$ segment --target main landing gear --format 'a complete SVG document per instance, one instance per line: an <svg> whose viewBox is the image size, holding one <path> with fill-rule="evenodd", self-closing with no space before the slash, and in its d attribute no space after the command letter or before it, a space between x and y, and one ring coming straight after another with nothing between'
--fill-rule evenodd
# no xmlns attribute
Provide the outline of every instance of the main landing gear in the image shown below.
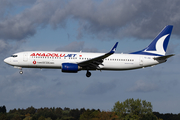
<svg viewBox="0 0 180 120"><path fill-rule="evenodd" d="M91 72L88 71L90 70L87 70L86 77L90 77L91 76Z"/></svg>

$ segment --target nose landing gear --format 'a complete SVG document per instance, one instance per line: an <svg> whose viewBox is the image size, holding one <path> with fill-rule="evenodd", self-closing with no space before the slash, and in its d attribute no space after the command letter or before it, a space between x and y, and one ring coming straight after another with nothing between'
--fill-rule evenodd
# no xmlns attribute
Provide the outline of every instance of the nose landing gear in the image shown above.
<svg viewBox="0 0 180 120"><path fill-rule="evenodd" d="M23 74L22 68L20 67L19 66L20 71L18 72L21 74Z"/></svg>
<svg viewBox="0 0 180 120"><path fill-rule="evenodd" d="M21 71L19 71L20 74L24 74L23 73L22 69Z"/></svg>

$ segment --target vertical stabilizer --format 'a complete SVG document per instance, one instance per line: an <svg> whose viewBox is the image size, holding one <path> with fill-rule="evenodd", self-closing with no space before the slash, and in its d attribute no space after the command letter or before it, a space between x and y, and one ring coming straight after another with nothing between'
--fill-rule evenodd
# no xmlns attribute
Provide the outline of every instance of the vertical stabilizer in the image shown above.
<svg viewBox="0 0 180 120"><path fill-rule="evenodd" d="M149 46L144 49L143 50L131 53L129 54L138 54L149 55L164 56L166 52L169 41L173 27L172 25L169 25L165 27L158 35L151 43Z"/></svg>

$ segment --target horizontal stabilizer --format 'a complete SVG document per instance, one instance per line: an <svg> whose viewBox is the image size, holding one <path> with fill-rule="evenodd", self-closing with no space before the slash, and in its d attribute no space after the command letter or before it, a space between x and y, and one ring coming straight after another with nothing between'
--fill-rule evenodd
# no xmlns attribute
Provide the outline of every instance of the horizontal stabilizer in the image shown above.
<svg viewBox="0 0 180 120"><path fill-rule="evenodd" d="M155 57L154 60L166 60L170 57L174 56L176 54L170 54L172 55L168 55L159 57Z"/></svg>

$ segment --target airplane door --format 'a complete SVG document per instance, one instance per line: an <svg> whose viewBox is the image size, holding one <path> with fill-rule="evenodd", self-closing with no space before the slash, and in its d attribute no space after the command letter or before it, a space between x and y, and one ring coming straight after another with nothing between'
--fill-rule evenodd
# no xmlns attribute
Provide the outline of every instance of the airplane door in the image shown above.
<svg viewBox="0 0 180 120"><path fill-rule="evenodd" d="M23 55L23 61L26 62L28 61L28 55L29 54L25 53Z"/></svg>
<svg viewBox="0 0 180 120"><path fill-rule="evenodd" d="M139 64L139 65L143 65L143 57L140 57Z"/></svg>

